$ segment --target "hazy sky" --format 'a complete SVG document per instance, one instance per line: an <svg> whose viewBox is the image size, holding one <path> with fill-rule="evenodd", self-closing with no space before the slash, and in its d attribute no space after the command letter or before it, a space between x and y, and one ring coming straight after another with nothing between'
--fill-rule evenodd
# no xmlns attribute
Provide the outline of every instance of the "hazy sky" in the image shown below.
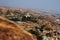
<svg viewBox="0 0 60 40"><path fill-rule="evenodd" d="M30 9L39 9L42 10L40 9L51 10L55 10L60 11L60 0L0 0L0 5L4 6L15 7L25 8Z"/></svg>

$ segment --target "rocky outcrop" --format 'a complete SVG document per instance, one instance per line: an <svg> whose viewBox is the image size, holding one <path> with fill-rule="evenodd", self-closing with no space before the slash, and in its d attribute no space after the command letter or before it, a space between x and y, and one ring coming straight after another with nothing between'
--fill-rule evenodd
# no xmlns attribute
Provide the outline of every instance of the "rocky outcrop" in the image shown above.
<svg viewBox="0 0 60 40"><path fill-rule="evenodd" d="M35 40L31 34L27 32L14 22L11 21L2 17L0 17L0 40Z"/></svg>

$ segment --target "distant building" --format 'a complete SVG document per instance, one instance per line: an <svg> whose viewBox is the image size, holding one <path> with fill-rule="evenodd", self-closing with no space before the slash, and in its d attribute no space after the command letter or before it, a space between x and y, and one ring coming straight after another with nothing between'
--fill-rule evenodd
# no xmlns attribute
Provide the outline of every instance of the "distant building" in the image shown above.
<svg viewBox="0 0 60 40"><path fill-rule="evenodd" d="M23 16L27 17L25 18L30 17L32 16L28 13L27 14Z"/></svg>
<svg viewBox="0 0 60 40"><path fill-rule="evenodd" d="M25 14L22 18L22 21L30 21L31 19L31 15L29 13Z"/></svg>
<svg viewBox="0 0 60 40"><path fill-rule="evenodd" d="M60 20L60 19L57 19L55 20L59 22Z"/></svg>

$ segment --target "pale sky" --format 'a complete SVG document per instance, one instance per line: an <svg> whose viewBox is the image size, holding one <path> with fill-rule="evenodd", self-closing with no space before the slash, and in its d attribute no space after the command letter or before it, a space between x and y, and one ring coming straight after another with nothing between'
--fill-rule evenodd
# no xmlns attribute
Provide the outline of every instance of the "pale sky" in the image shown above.
<svg viewBox="0 0 60 40"><path fill-rule="evenodd" d="M60 0L0 0L0 6L7 6L11 7L15 7L19 8L17 7L21 8L32 9L38 9L42 10L40 9L49 10L55 10L60 11Z"/></svg>

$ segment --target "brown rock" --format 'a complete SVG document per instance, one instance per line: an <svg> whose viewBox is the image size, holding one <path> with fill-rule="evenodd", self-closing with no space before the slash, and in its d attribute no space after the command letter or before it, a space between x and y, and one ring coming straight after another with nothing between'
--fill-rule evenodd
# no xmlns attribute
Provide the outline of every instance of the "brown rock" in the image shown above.
<svg viewBox="0 0 60 40"><path fill-rule="evenodd" d="M0 40L34 40L32 35L31 34L27 32L23 29L20 27L18 27L20 26L15 23L2 17L0 17Z"/></svg>

